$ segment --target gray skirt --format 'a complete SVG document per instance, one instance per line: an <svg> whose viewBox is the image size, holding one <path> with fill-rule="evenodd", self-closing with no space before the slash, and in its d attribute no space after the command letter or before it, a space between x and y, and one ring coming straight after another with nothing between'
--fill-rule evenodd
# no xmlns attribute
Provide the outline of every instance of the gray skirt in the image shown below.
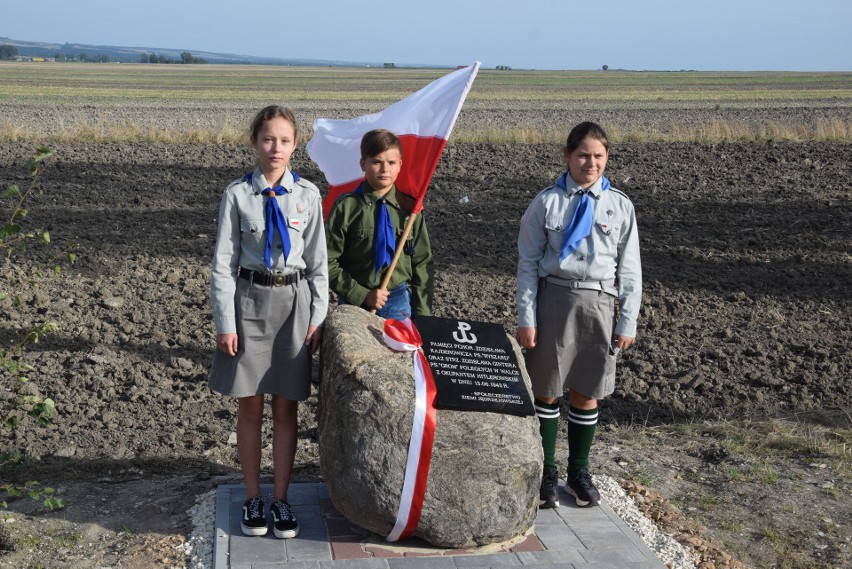
<svg viewBox="0 0 852 569"><path fill-rule="evenodd" d="M525 351L525 363L531 379L534 395L539 398L560 397L569 389L598 400L612 393L615 385L616 353L612 345L615 311L615 297L600 291L576 289L557 285L540 278L537 296L537 347Z"/></svg>
<svg viewBox="0 0 852 569"><path fill-rule="evenodd" d="M235 298L235 306L238 340L238 351L236 356L231 357L216 349L209 380L210 389L237 398L263 394L272 394L296 401L305 400L310 394L311 356L305 342L310 317L311 293L306 279L300 279L295 285L266 287L238 277Z"/></svg>

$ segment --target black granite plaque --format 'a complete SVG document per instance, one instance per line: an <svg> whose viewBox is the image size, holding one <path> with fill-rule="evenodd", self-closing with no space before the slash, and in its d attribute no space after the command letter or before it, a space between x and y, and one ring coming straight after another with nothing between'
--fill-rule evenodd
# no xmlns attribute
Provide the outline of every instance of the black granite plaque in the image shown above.
<svg viewBox="0 0 852 569"><path fill-rule="evenodd" d="M535 415L530 395L523 380L514 351L503 327L498 324L433 317L417 316L413 320L423 340L423 350L432 371L437 387L436 408L466 411L481 411L526 416Z"/></svg>

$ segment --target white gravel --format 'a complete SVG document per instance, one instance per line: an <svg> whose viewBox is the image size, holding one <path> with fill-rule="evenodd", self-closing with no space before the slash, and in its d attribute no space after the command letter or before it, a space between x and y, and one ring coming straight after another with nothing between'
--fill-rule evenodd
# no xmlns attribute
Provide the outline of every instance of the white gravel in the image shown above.
<svg viewBox="0 0 852 569"><path fill-rule="evenodd" d="M650 549L655 552L660 559L672 569L695 569L700 559L693 554L670 536L659 531L654 522L643 515L634 502L613 478L597 474L593 479L607 505L626 523L630 526Z"/></svg>
<svg viewBox="0 0 852 569"><path fill-rule="evenodd" d="M212 490L197 496L195 505L187 511L192 521L193 530L189 539L184 546L187 560L186 569L211 569L213 565L213 547L215 535L215 514L216 490Z"/></svg>
<svg viewBox="0 0 852 569"><path fill-rule="evenodd" d="M699 559L671 537L659 531L654 523L642 514L633 501L613 478L601 475L594 477L594 481L607 505L626 523L630 526L651 550L667 565L672 569L695 569ZM215 513L216 491L212 490L197 497L195 505L187 511L191 518L194 530L184 547L187 560L186 569L209 569L213 567L213 542L215 535Z"/></svg>

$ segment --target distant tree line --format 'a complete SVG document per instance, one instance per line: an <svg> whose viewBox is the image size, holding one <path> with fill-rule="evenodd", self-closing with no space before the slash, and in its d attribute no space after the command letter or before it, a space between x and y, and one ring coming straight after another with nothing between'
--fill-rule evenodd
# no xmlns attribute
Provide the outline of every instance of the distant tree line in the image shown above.
<svg viewBox="0 0 852 569"><path fill-rule="evenodd" d="M108 54L88 54L82 51L78 56L78 61L83 62L93 62L108 63L112 61L112 57ZM66 56L66 62L70 59Z"/></svg>
<svg viewBox="0 0 852 569"><path fill-rule="evenodd" d="M144 53L140 54L140 63L161 63L200 64L205 64L209 62L206 59L194 56L191 52L185 51L181 53L181 60L176 60L163 55L158 55L155 53L148 54Z"/></svg>
<svg viewBox="0 0 852 569"><path fill-rule="evenodd" d="M85 52L81 52L75 55L66 51L61 51L54 54L48 52L38 55L38 57L52 58L58 62L71 62L75 61L84 62L91 62L108 63L114 61L127 60L123 58L119 59L105 53L99 54L93 54ZM145 53L140 54L139 59L141 63L193 64L205 64L209 62L205 59L200 57L195 57L191 52L185 51L180 54L180 59L175 59L153 53L149 54ZM4 44L0 46L0 60L13 60L21 54L16 46Z"/></svg>
<svg viewBox="0 0 852 569"><path fill-rule="evenodd" d="M0 45L0 60L11 60L18 56L18 50L15 46L9 45Z"/></svg>

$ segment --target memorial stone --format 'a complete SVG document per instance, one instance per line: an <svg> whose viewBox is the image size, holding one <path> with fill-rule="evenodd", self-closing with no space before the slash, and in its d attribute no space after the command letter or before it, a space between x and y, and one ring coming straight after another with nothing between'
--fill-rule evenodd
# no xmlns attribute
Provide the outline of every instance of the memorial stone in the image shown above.
<svg viewBox="0 0 852 569"><path fill-rule="evenodd" d="M331 498L338 510L351 522L384 537L390 533L397 515L404 478L414 411L415 393L411 353L395 353L385 346L382 335L384 320L356 307L345 305L334 308L327 319L321 357L322 364L319 403L319 442L322 471ZM536 417L487 412L473 412L441 409L437 411L437 424L428 480L420 521L413 535L441 547L471 547L509 540L528 532L536 516L543 455ZM516 342L510 339L515 356L522 361ZM530 382L522 365L521 372L527 391Z"/></svg>

